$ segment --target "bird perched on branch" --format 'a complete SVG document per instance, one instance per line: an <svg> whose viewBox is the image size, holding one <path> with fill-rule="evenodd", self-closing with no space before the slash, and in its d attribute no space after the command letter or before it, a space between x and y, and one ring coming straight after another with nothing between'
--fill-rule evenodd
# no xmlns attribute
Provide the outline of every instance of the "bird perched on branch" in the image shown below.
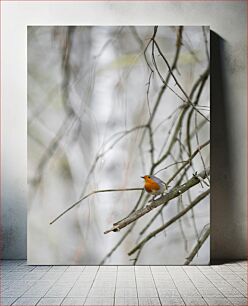
<svg viewBox="0 0 248 306"><path fill-rule="evenodd" d="M167 184L157 177L152 175L146 175L141 177L142 178L145 180L144 188L148 194L154 195L154 196L152 200L155 200L155 197L158 195L162 195L167 189Z"/></svg>

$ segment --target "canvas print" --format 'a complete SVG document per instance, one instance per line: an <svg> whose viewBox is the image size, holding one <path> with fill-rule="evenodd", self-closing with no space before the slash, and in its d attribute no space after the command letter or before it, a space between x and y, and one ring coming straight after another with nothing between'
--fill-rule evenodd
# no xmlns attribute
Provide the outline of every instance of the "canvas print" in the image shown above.
<svg viewBox="0 0 248 306"><path fill-rule="evenodd" d="M209 27L205 26L28 26L28 116L27 120L28 144L28 264L75 265L184 265L209 264L210 226L210 97L209 80L210 76Z"/></svg>

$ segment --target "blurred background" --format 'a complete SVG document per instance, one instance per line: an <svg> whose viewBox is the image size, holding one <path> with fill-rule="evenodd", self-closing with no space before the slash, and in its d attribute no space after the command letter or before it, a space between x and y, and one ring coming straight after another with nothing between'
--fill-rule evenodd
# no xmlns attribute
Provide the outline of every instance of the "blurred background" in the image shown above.
<svg viewBox="0 0 248 306"><path fill-rule="evenodd" d="M29 193L28 214L28 264L121 264L125 265L142 264L209 264L209 178L171 201L166 206L157 208L119 232L103 234L117 221L125 217L133 210L147 204L146 194L140 190L100 193L90 196L51 225L49 223L63 211L84 195L99 189L142 188L144 183L140 176L153 173L169 184L169 189L188 181L195 172L199 173L209 167L209 117L210 113L209 74L209 27L64 27L30 26L28 30L28 176ZM164 230L145 243L139 251L129 256L128 252L150 233L176 216L199 196L205 194L204 198L185 214L174 221Z"/></svg>

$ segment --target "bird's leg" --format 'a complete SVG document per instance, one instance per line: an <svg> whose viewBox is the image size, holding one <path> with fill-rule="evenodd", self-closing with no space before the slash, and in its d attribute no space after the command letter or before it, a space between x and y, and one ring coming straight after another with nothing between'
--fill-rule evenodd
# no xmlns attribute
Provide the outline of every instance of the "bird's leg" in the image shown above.
<svg viewBox="0 0 248 306"><path fill-rule="evenodd" d="M154 195L153 198L148 201L149 203L155 201L156 195Z"/></svg>
<svg viewBox="0 0 248 306"><path fill-rule="evenodd" d="M197 171L192 174L194 176L192 177L197 177L198 175Z"/></svg>
<svg viewBox="0 0 248 306"><path fill-rule="evenodd" d="M169 190L168 190L170 186L166 184L165 183L165 187L163 193L162 192L161 196L165 195L169 193Z"/></svg>

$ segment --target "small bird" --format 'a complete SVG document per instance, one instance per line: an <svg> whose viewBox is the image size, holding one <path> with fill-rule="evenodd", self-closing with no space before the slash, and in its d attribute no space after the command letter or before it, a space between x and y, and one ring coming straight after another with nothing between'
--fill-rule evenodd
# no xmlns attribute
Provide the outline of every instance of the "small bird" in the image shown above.
<svg viewBox="0 0 248 306"><path fill-rule="evenodd" d="M153 199L151 200L155 200L155 198L157 195L161 195L165 192L167 188L166 183L162 181L162 180L155 176L151 175L147 175L140 177L143 178L145 180L144 189L145 189L147 193L154 195Z"/></svg>

